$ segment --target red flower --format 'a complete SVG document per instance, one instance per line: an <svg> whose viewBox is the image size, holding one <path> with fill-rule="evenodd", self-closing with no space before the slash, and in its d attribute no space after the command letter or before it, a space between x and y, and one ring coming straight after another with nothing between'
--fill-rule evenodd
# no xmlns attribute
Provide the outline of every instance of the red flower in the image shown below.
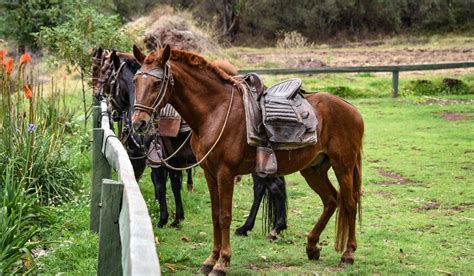
<svg viewBox="0 0 474 276"><path fill-rule="evenodd" d="M29 85L23 85L23 89L25 97L28 99L32 99L33 97L33 93L30 88Z"/></svg>
<svg viewBox="0 0 474 276"><path fill-rule="evenodd" d="M6 50L4 49L0 49L0 63L4 63L3 62L6 56Z"/></svg>
<svg viewBox="0 0 474 276"><path fill-rule="evenodd" d="M5 63L5 68L8 75L10 75L12 73L14 65L14 60L12 58L8 59Z"/></svg>
<svg viewBox="0 0 474 276"><path fill-rule="evenodd" d="M23 54L20 58L20 63L21 65L26 64L31 61L32 58L31 58L30 54L26 52L26 53Z"/></svg>

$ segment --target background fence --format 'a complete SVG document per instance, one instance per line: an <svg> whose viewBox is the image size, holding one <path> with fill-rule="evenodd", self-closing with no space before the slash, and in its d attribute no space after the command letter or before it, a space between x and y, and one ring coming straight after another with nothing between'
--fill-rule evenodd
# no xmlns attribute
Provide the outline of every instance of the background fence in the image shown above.
<svg viewBox="0 0 474 276"><path fill-rule="evenodd" d="M474 67L474 62L469 61L467 62L450 63L430 64L398 65L392 66L372 66L350 67L330 67L308 68L284 69L248 69L240 70L239 73L243 74L253 72L260 74L278 75L279 74L310 74L333 73L351 73L374 72L392 72L392 89L393 97L398 97L399 76L399 72L414 71L440 70L445 69L467 68Z"/></svg>
<svg viewBox="0 0 474 276"><path fill-rule="evenodd" d="M160 275L160 266L156 250L152 225L145 201L142 196L134 175L134 171L126 151L121 143L110 128L110 120L106 111L106 105L103 100L99 106L94 106L92 160L93 164L90 215L90 230L99 234L99 244L98 275ZM113 168L117 173L118 181L110 180Z"/></svg>

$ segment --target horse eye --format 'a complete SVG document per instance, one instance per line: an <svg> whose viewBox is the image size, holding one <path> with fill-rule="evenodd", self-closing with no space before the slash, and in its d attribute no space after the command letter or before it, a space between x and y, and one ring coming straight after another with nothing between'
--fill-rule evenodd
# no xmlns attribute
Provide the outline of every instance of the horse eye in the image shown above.
<svg viewBox="0 0 474 276"><path fill-rule="evenodd" d="M159 86L160 85L162 81L160 80L158 80L154 82L154 86Z"/></svg>

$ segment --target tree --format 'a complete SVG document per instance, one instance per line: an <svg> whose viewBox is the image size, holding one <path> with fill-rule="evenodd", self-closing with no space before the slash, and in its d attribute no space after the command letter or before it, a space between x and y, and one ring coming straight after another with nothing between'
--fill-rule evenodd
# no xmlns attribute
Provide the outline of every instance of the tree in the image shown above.
<svg viewBox="0 0 474 276"><path fill-rule="evenodd" d="M38 48L35 38L35 34L39 32L41 27L49 27L54 26L64 21L66 17L65 15L69 13L71 4L73 0L58 1L58 0L5 0L0 2L0 12L2 15L0 18L0 36L17 41L19 48L23 48L27 46Z"/></svg>
<svg viewBox="0 0 474 276"><path fill-rule="evenodd" d="M72 68L80 73L82 86L84 110L85 119L87 117L87 112L85 82L90 73L91 61L91 49L100 46L107 48L118 48L124 50L130 50L133 40L121 29L121 22L118 16L107 16L98 12L95 8L85 5L85 1L77 1L74 10L76 12L67 15L67 19L60 25L53 27L42 27L38 37L38 42L51 52L56 58L66 60Z"/></svg>

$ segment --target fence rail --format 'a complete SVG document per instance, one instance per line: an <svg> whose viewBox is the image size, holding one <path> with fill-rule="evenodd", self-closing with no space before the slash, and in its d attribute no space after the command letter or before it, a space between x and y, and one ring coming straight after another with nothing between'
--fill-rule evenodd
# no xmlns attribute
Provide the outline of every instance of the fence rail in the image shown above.
<svg viewBox="0 0 474 276"><path fill-rule="evenodd" d="M93 113L94 121L92 154L93 164L91 197L90 230L99 233L99 248L98 275L110 274L139 275L160 275L160 266L156 250L152 225L145 201L141 194L138 184L135 179L133 168L124 147L111 129L105 102L100 102L100 106L95 106ZM110 181L112 168L117 172L118 181Z"/></svg>
<svg viewBox="0 0 474 276"><path fill-rule="evenodd" d="M260 74L276 75L293 74L311 74L334 73L351 73L374 72L391 72L392 76L393 96L397 98L398 94L399 72L414 71L440 70L445 69L469 68L474 67L474 61L468 61L466 62L447 63L429 64L397 65L389 66L371 66L349 67L329 67L307 68L276 69L243 69L238 72L242 74L253 72Z"/></svg>

